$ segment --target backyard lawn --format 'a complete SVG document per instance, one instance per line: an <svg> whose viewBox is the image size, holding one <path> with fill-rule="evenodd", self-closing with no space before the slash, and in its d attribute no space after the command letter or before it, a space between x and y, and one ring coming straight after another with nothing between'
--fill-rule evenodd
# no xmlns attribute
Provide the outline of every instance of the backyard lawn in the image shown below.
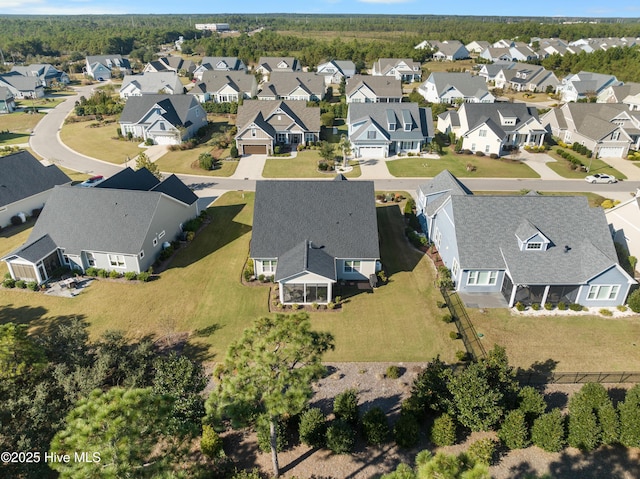
<svg viewBox="0 0 640 479"><path fill-rule="evenodd" d="M106 124L102 123L96 127L92 127L89 125L96 125L96 121L85 121L87 122L65 123L60 132L60 136L63 142L73 150L84 155L112 163L117 164L124 164L128 158L133 159L144 150L138 147L138 143L130 141L114 139L117 135L118 122L114 122Z"/></svg>
<svg viewBox="0 0 640 479"><path fill-rule="evenodd" d="M539 175L525 164L518 161L514 161L509 158L493 159L487 156L480 157L473 155L457 155L447 153L438 159L415 157L405 157L386 161L387 168L392 175L398 177L434 177L443 170L447 169L457 177L468 177L523 178L539 178ZM475 171L468 171L467 167L468 163L475 167Z"/></svg>
<svg viewBox="0 0 640 479"><path fill-rule="evenodd" d="M580 179L592 174L601 173L612 175L619 179L627 179L625 175L614 168L609 166L605 161L596 158L590 159L568 149L564 149L568 152L582 161L585 166L590 166L590 172L585 172L577 170L572 170L568 167L570 163L552 150L545 153L556 160L556 162L548 162L546 165L561 176L572 179Z"/></svg>
<svg viewBox="0 0 640 479"><path fill-rule="evenodd" d="M318 163L321 159L317 150L304 150L297 153L297 157L276 157L267 159L263 172L263 177L268 178L333 178L336 172L320 172L318 169ZM357 160L350 160L349 165L353 166L353 170L344 176L351 178L358 177L362 174Z"/></svg>

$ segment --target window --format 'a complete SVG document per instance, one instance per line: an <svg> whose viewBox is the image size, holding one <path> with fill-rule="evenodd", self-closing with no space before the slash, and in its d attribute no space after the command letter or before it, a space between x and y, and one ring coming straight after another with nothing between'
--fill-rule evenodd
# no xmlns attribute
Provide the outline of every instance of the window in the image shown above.
<svg viewBox="0 0 640 479"><path fill-rule="evenodd" d="M487 135L487 130L483 129L480 129L479 132L479 137L486 137Z"/></svg>
<svg viewBox="0 0 640 479"><path fill-rule="evenodd" d="M471 147L471 151L476 151L476 145L474 142Z"/></svg>
<svg viewBox="0 0 640 479"><path fill-rule="evenodd" d="M451 272L452 279L455 281L456 277L457 278L459 270L459 266L458 262L456 258L454 258L452 263Z"/></svg>
<svg viewBox="0 0 640 479"><path fill-rule="evenodd" d="M479 271L469 271L469 273L467 281L467 285L495 285L497 280L497 271Z"/></svg>
<svg viewBox="0 0 640 479"><path fill-rule="evenodd" d="M63 254L63 263L68 265L69 263L70 265L70 261L67 255L65 254Z"/></svg>
<svg viewBox="0 0 640 479"><path fill-rule="evenodd" d="M93 253L87 252L86 255L88 265L92 267L95 266L95 259L93 255Z"/></svg>
<svg viewBox="0 0 640 479"><path fill-rule="evenodd" d="M108 256L110 265L114 267L125 267L124 257L121 255L113 255L109 254Z"/></svg>
<svg viewBox="0 0 640 479"><path fill-rule="evenodd" d="M350 260L346 260L344 266L344 272L347 273L360 272L361 270L361 261Z"/></svg>
<svg viewBox="0 0 640 479"><path fill-rule="evenodd" d="M161 123L159 124L160 130L165 131L166 129L165 124L163 123Z"/></svg>
<svg viewBox="0 0 640 479"><path fill-rule="evenodd" d="M615 300L619 291L619 285L591 285L587 297L588 300Z"/></svg>
<svg viewBox="0 0 640 479"><path fill-rule="evenodd" d="M485 147L485 153L487 153L487 155L490 151L490 147L491 146L487 145Z"/></svg>
<svg viewBox="0 0 640 479"><path fill-rule="evenodd" d="M405 123L404 126L404 131L411 131L412 125L411 123Z"/></svg>
<svg viewBox="0 0 640 479"><path fill-rule="evenodd" d="M277 261L275 260L263 260L262 263L262 267L263 273L275 273L275 270L277 265Z"/></svg>
<svg viewBox="0 0 640 479"><path fill-rule="evenodd" d="M139 257L140 259L144 258L144 250L142 250L141 252L140 250Z"/></svg>
<svg viewBox="0 0 640 479"><path fill-rule="evenodd" d="M441 236L441 231L436 227L434 234L434 242L437 248L439 249L441 244L442 234Z"/></svg>
<svg viewBox="0 0 640 479"><path fill-rule="evenodd" d="M526 249L529 250L541 250L542 248L542 243L538 242L532 242L526 244Z"/></svg>
<svg viewBox="0 0 640 479"><path fill-rule="evenodd" d="M376 139L376 131L368 131L367 134L367 139Z"/></svg>

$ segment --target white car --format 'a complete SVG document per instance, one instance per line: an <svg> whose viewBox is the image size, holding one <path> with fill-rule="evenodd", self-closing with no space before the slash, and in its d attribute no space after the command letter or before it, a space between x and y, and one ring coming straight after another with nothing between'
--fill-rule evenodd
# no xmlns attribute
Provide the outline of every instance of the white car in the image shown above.
<svg viewBox="0 0 640 479"><path fill-rule="evenodd" d="M594 175L590 175L585 178L586 181L590 183L607 183L609 184L617 182L617 179L613 176L605 174L596 174Z"/></svg>
<svg viewBox="0 0 640 479"><path fill-rule="evenodd" d="M106 178L105 179L102 175L98 175L90 178L79 184L80 187L93 187L103 182Z"/></svg>

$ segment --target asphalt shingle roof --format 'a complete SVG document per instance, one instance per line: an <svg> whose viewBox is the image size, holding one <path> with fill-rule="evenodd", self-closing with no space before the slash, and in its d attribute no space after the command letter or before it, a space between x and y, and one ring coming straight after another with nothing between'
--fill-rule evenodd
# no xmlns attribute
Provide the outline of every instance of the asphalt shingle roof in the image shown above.
<svg viewBox="0 0 640 479"><path fill-rule="evenodd" d="M449 196L454 195L472 195L473 193L451 173L447 170L444 170L428 182L419 187L420 191L426 196L442 193L448 193L427 204L426 214L429 216L433 215L438 208L446 201Z"/></svg>
<svg viewBox="0 0 640 479"><path fill-rule="evenodd" d="M150 171L145 168L137 170L127 167L94 187L99 188L123 189L128 190L149 191L161 181L153 175Z"/></svg>
<svg viewBox="0 0 640 479"><path fill-rule="evenodd" d="M353 103L349 105L348 118L348 123L352 124L364 120L368 120L384 131L389 139L393 141L412 140L423 140L428 137L434 137L434 127L430 108L421 108L415 103ZM358 137L363 129L367 128L367 123L351 135L352 139ZM391 119L396 126L394 131L389 130L388 125ZM405 122L411 123L411 131L405 131L404 127Z"/></svg>
<svg viewBox="0 0 640 479"><path fill-rule="evenodd" d="M378 76L355 75L346 81L346 89L345 89L347 97L351 95L364 84L365 85L374 92L377 97L391 97L402 98L402 86L401 81L392 77Z"/></svg>
<svg viewBox="0 0 640 479"><path fill-rule="evenodd" d="M294 121L300 125L306 131L319 131L321 126L320 119L320 108L307 107L306 102L301 100L277 100L273 101L265 100L245 100L242 105L238 107L238 114L236 122L239 132L246 128L250 123L255 122L268 132L275 133L270 123L277 122L277 117L276 110L281 109L283 113L292 117Z"/></svg>
<svg viewBox="0 0 640 479"><path fill-rule="evenodd" d="M120 120L121 123L137 123L146 115L153 106L157 104L166 111L162 116L174 126L183 126L187 120L189 110L193 105L198 103L197 99L191 95L175 95L149 94L146 95L130 97L127 101L121 115Z"/></svg>
<svg viewBox="0 0 640 479"><path fill-rule="evenodd" d="M274 280L278 281L289 278L295 275L306 272L316 274L325 278L336 280L336 267L334 258L308 241L304 240L290 250L282 254L278 259L276 274Z"/></svg>
<svg viewBox="0 0 640 479"><path fill-rule="evenodd" d="M481 77L472 75L468 73L433 72L428 80L435 84L438 95L441 96L452 87L456 89L466 97L473 97L480 98L488 94L488 89L486 81Z"/></svg>

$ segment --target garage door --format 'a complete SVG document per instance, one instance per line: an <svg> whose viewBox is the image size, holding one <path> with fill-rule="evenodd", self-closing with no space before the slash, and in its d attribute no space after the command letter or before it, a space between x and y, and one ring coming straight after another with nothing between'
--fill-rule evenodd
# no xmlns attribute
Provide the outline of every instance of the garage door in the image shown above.
<svg viewBox="0 0 640 479"><path fill-rule="evenodd" d="M620 158L622 157L624 152L624 148L622 147L604 147L599 150L598 157L603 158L609 157L612 158Z"/></svg>
<svg viewBox="0 0 640 479"><path fill-rule="evenodd" d="M243 153L246 154L267 154L267 149L266 145L244 145L243 149Z"/></svg>
<svg viewBox="0 0 640 479"><path fill-rule="evenodd" d="M385 158L385 147L359 147L359 153L360 157L365 158Z"/></svg>
<svg viewBox="0 0 640 479"><path fill-rule="evenodd" d="M158 135L153 138L156 144L161 145L168 145L175 144L176 142L176 137L174 136L162 135Z"/></svg>

